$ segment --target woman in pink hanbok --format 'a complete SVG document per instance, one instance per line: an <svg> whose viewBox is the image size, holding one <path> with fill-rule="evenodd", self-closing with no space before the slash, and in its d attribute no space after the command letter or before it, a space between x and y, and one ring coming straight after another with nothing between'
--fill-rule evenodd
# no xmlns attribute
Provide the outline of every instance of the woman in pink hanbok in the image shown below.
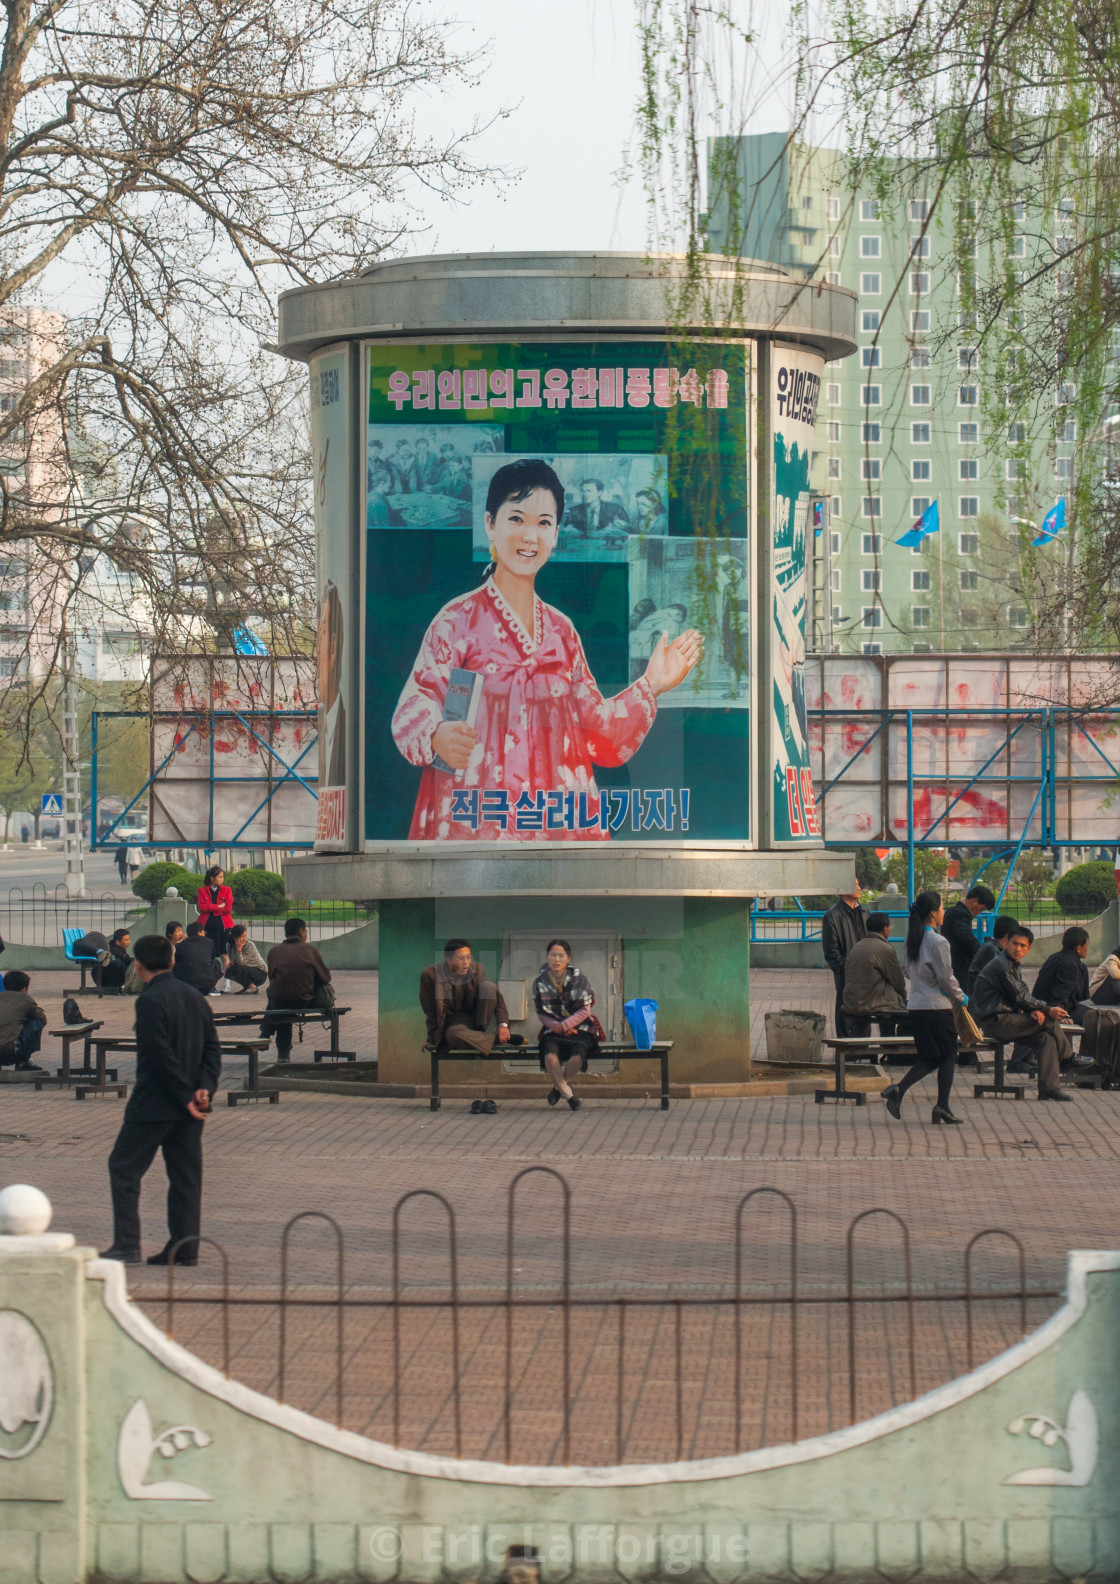
<svg viewBox="0 0 1120 1584"><path fill-rule="evenodd" d="M393 736L403 756L423 771L409 835L414 840L608 840L592 766L625 764L641 746L656 716L658 697L681 684L700 659L703 644L696 630L683 631L671 644L660 636L642 677L606 701L597 688L572 621L535 595L535 579L555 548L565 492L554 470L542 460L520 459L496 470L488 491L485 520L492 565L481 586L447 603L430 624L392 720ZM444 719L445 701L453 681L467 719Z"/></svg>

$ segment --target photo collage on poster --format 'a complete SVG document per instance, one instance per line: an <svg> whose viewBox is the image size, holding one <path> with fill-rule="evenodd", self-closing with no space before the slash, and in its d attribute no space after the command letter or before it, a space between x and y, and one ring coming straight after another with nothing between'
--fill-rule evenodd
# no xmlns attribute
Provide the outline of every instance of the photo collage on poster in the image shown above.
<svg viewBox="0 0 1120 1584"><path fill-rule="evenodd" d="M749 752L748 371L743 345L706 345L695 367L672 368L664 343L620 345L375 345L369 349L369 407L366 437L366 838L370 840L578 841L748 839L750 834Z"/></svg>

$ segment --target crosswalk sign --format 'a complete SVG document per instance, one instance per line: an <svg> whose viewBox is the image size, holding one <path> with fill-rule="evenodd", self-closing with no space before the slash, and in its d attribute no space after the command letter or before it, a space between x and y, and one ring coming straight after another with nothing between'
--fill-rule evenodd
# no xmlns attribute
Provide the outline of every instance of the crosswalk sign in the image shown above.
<svg viewBox="0 0 1120 1584"><path fill-rule="evenodd" d="M60 794L54 793L42 793L41 798L41 815L61 816L63 812L62 798Z"/></svg>

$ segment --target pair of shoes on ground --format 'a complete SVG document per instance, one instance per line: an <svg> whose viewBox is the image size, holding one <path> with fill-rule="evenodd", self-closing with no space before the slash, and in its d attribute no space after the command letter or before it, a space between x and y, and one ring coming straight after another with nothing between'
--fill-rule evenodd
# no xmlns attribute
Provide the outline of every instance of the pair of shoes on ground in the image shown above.
<svg viewBox="0 0 1120 1584"><path fill-rule="evenodd" d="M1071 1103L1073 1098L1059 1088L1050 1090L1040 1090L1037 1098L1041 1101L1049 1101Z"/></svg>
<svg viewBox="0 0 1120 1584"><path fill-rule="evenodd" d="M470 1114L474 1115L481 1114L494 1115L497 1111L497 1106L493 1099L473 1100L470 1107Z"/></svg>
<svg viewBox="0 0 1120 1584"><path fill-rule="evenodd" d="M547 1097L547 1101L550 1106L555 1107L563 1097L560 1091L553 1088ZM568 1097L567 1102L570 1110L575 1111L581 1108L582 1103L580 1099L574 1095Z"/></svg>
<svg viewBox="0 0 1120 1584"><path fill-rule="evenodd" d="M897 1085L891 1085L882 1092L881 1096L888 1112L895 1119L901 1119L901 1109L902 1093ZM935 1105L932 1112L931 1121L933 1125L953 1124L958 1126L964 1120L957 1117L946 1107Z"/></svg>
<svg viewBox="0 0 1120 1584"><path fill-rule="evenodd" d="M121 1249L115 1245L100 1253L99 1258L112 1260L128 1265L138 1265L142 1263L142 1252L138 1249ZM191 1252L186 1248L180 1248L174 1262L175 1266L192 1267L197 1266L198 1260L197 1252ZM170 1254L171 1245L167 1245L158 1253L147 1258L146 1263L150 1266L166 1266L171 1263Z"/></svg>
<svg viewBox="0 0 1120 1584"><path fill-rule="evenodd" d="M29 1061L14 1064L14 1071L19 1072L40 1072L44 1070L42 1067L30 1061Z"/></svg>

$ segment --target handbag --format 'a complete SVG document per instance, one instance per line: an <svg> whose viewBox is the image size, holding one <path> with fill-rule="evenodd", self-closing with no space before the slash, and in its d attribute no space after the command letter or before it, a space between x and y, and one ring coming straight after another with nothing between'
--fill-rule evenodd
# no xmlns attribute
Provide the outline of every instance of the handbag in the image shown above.
<svg viewBox="0 0 1120 1584"><path fill-rule="evenodd" d="M314 1008L329 1009L334 1007L336 1003L336 993L333 985L316 977L315 991L311 1004Z"/></svg>
<svg viewBox="0 0 1120 1584"><path fill-rule="evenodd" d="M973 1047L984 1039L983 1033L968 1009L963 1003L955 1003L953 1009L954 1020L960 1044L965 1047Z"/></svg>

